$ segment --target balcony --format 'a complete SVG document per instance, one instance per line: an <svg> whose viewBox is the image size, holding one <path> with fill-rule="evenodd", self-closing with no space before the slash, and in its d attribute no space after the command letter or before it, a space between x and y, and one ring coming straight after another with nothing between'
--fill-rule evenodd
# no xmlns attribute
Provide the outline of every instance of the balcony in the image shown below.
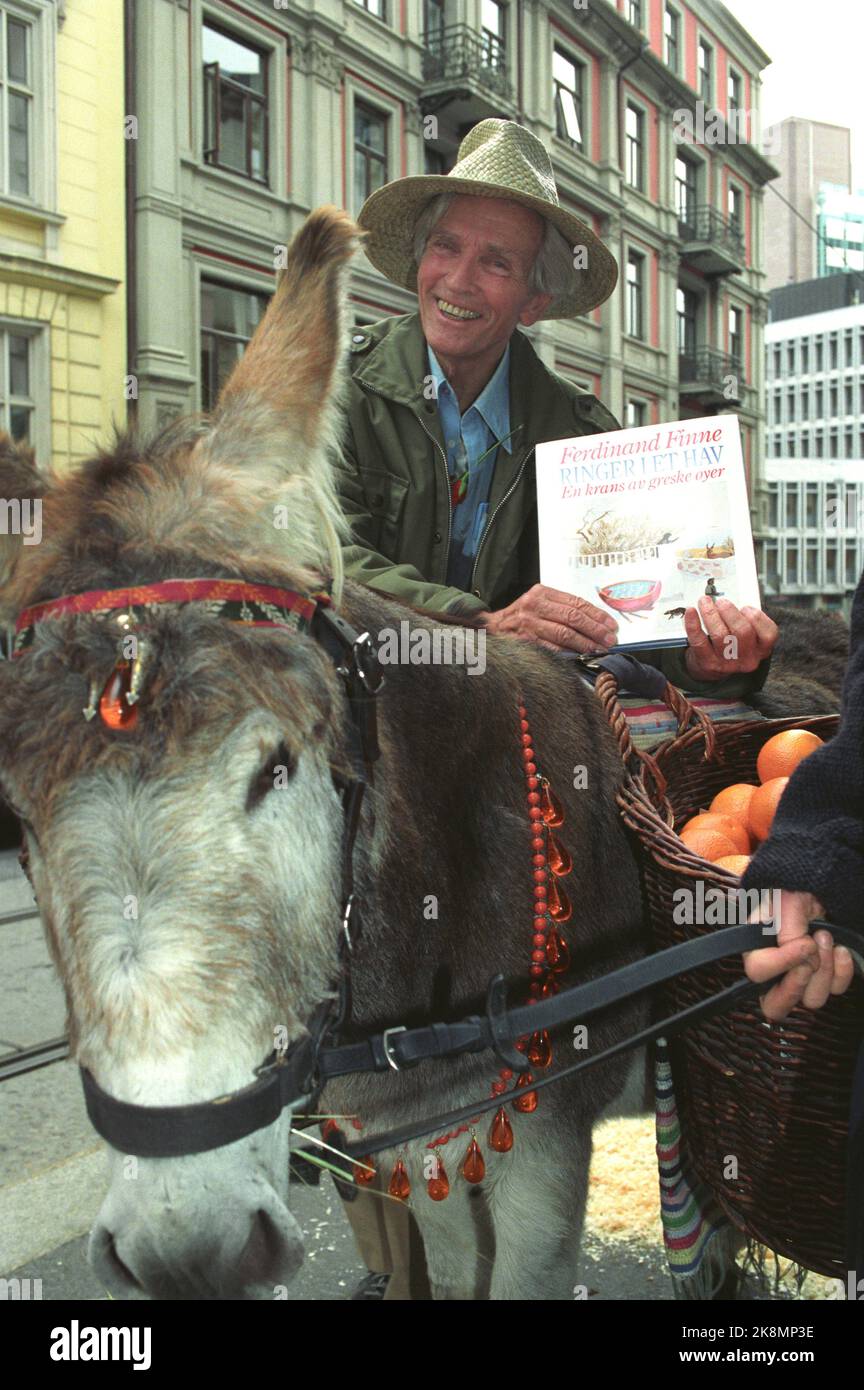
<svg viewBox="0 0 864 1390"><path fill-rule="evenodd" d="M703 404L724 405L738 405L742 401L743 370L740 362L728 354L711 348L698 348L679 355L679 398L696 396Z"/></svg>
<svg viewBox="0 0 864 1390"><path fill-rule="evenodd" d="M745 267L744 240L740 228L716 209L707 205L696 205L687 211L685 218L679 216L678 231L681 244L681 257L705 275L718 276L740 273Z"/></svg>
<svg viewBox="0 0 864 1390"><path fill-rule="evenodd" d="M465 24L455 24L423 33L422 68L424 83L419 102L424 115L452 106L449 114L459 126L473 123L488 116L499 114L515 115L515 107L506 50L500 40L487 31L480 33Z"/></svg>

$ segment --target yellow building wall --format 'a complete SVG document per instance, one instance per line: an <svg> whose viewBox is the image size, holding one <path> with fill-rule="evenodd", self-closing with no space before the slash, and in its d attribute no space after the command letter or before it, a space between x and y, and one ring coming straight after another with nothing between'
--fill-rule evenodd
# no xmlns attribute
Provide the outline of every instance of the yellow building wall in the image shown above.
<svg viewBox="0 0 864 1390"><path fill-rule="evenodd" d="M50 324L52 461L59 469L93 453L96 446L109 443L115 422L125 426L127 405L123 392L126 371L125 218L124 175L123 9L121 0L66 0L65 21L56 36L57 210L64 218L52 247L48 224L18 215L0 203L0 247L19 257L43 260L51 288L44 287L42 274L17 271L16 279L31 283L10 283L0 268L0 312ZM76 272L92 278L84 289L73 282ZM106 282L119 281L115 289Z"/></svg>

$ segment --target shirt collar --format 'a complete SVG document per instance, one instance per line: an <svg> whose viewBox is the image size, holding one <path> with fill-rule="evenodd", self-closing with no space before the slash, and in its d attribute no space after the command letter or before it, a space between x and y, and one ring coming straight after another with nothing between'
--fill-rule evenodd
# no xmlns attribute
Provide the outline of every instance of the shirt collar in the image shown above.
<svg viewBox="0 0 864 1390"><path fill-rule="evenodd" d="M509 341L494 374L465 414L469 414L471 409L476 409L497 441L505 440L510 430L509 393L509 372L510 346ZM432 375L439 390L444 383L452 394L452 389L431 347L427 344L428 359Z"/></svg>

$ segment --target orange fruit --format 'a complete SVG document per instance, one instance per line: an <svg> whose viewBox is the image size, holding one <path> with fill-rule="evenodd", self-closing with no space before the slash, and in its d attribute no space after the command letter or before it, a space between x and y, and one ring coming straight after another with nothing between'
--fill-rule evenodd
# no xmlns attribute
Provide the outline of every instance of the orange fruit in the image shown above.
<svg viewBox="0 0 864 1390"><path fill-rule="evenodd" d="M710 812L706 812L692 818L686 824L681 833L683 838L684 832L693 828L716 830L728 839L733 845L732 853L748 854L751 848L749 831L746 825L731 816Z"/></svg>
<svg viewBox="0 0 864 1390"><path fill-rule="evenodd" d="M715 828L695 826L685 827L681 831L680 838L693 853L711 862L723 857L727 857L736 854L736 847L732 840Z"/></svg>
<svg viewBox="0 0 864 1390"><path fill-rule="evenodd" d="M807 730L791 729L779 733L770 738L763 746L757 758L757 773L762 784L779 777L788 777L805 757L824 744L818 736Z"/></svg>
<svg viewBox="0 0 864 1390"><path fill-rule="evenodd" d="M731 816L742 823L746 828L749 824L749 812L750 802L756 789L755 785L740 783L735 783L717 793L710 805L709 812Z"/></svg>
<svg viewBox="0 0 864 1390"><path fill-rule="evenodd" d="M750 805L750 829L757 840L762 841L768 837L778 804L789 781L789 776L780 776L766 781L756 790Z"/></svg>
<svg viewBox="0 0 864 1390"><path fill-rule="evenodd" d="M750 862L750 855L732 855L730 856L725 856L713 861L718 867L722 867L741 878Z"/></svg>

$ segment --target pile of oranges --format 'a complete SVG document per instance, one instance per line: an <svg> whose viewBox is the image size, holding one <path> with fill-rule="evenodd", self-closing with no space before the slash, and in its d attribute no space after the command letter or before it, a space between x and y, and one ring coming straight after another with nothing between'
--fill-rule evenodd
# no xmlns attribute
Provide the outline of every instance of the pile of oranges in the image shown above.
<svg viewBox="0 0 864 1390"><path fill-rule="evenodd" d="M736 783L720 791L713 799L707 811L691 818L679 832L682 840L693 853L739 876L743 875L753 850L768 837L777 807L791 775L800 762L824 742L808 730L792 729L778 733L766 741L757 758L757 769L760 785Z"/></svg>

